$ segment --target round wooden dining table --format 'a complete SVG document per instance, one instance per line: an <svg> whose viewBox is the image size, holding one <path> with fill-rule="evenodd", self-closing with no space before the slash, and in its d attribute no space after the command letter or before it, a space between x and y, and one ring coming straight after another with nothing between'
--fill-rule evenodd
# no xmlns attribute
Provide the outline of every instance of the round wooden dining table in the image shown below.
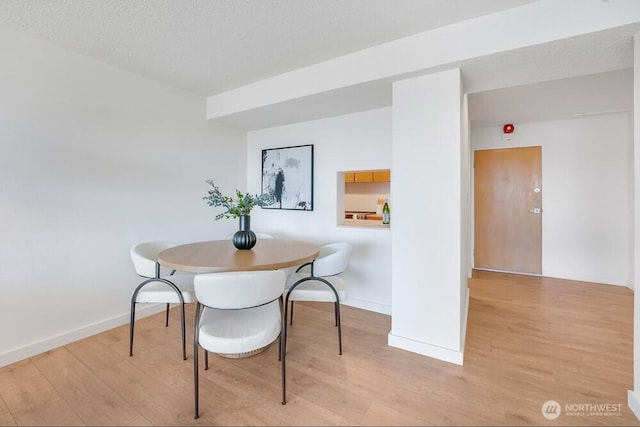
<svg viewBox="0 0 640 427"><path fill-rule="evenodd" d="M175 270L199 274L206 273L232 271L273 270L300 265L314 260L320 254L317 246L307 243L293 240L271 239L259 239L254 247L249 250L237 250L231 240L206 241L181 245L161 251L158 255L158 262L163 266ZM269 345L245 353L220 355L224 357L239 358L249 357L265 351Z"/></svg>
<svg viewBox="0 0 640 427"><path fill-rule="evenodd" d="M254 247L249 250L237 250L231 240L220 240L191 243L177 246L161 251L158 255L158 262L163 266L175 270L194 273L201 273L231 271L274 270L303 264L314 260L319 255L319 248L315 245L295 240L273 239L259 239Z"/></svg>

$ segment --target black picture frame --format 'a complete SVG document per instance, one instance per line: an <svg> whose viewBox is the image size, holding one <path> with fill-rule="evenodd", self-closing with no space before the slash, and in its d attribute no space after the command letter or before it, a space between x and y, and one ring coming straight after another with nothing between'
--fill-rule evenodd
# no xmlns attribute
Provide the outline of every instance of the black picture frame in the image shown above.
<svg viewBox="0 0 640 427"><path fill-rule="evenodd" d="M262 149L262 193L270 195L276 202L263 209L297 210L314 211L314 148L312 144L295 146L267 149Z"/></svg>

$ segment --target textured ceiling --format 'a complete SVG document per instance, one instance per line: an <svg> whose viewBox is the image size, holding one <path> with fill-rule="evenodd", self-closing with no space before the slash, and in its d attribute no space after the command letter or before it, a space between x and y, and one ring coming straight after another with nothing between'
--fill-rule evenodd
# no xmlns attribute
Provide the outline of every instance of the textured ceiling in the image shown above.
<svg viewBox="0 0 640 427"><path fill-rule="evenodd" d="M597 115L633 110L633 68L619 70L570 78L547 81L475 93L469 96L469 113L472 120L472 127L488 127L511 123L523 123L578 118L589 115Z"/></svg>
<svg viewBox="0 0 640 427"><path fill-rule="evenodd" d="M298 68L313 64L386 42L457 22L529 3L534 0L0 0L0 24L73 51L188 91L204 96L213 95ZM633 66L632 36L640 30L640 25L631 25L594 34L521 49L458 64L462 71L465 90L469 93L470 118L474 127L565 118L576 112L594 113L634 108L631 100L632 80L630 72L615 73ZM237 114L220 120L243 129L255 129L391 105L391 82L380 81ZM573 81L569 79L586 75L594 77Z"/></svg>
<svg viewBox="0 0 640 427"><path fill-rule="evenodd" d="M533 0L0 0L0 24L100 60L204 96L212 95L288 71L427 30L528 3Z"/></svg>
<svg viewBox="0 0 640 427"><path fill-rule="evenodd" d="M634 24L582 36L531 47L484 58L476 62L462 65L465 88L469 93L469 113L472 127L483 127L500 125L506 123L523 123L573 118L578 114L592 115L633 109L633 37L640 29L640 24Z"/></svg>
<svg viewBox="0 0 640 427"><path fill-rule="evenodd" d="M576 112L588 115L633 109L633 36L640 31L640 24L632 24L600 32L510 51L449 65L461 68L465 93L469 93L469 115L472 128L494 126L500 126L505 123L524 123L572 118ZM392 101L392 80L383 80L305 97L278 104L237 113L217 120L235 127L252 130L377 108L390 106Z"/></svg>

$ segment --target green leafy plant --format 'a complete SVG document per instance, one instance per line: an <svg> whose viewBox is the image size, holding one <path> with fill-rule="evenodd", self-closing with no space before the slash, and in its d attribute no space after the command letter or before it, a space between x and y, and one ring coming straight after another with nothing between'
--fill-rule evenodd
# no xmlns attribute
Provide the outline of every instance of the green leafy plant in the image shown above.
<svg viewBox="0 0 640 427"><path fill-rule="evenodd" d="M235 198L223 195L219 189L212 180L205 181L213 188L208 191L208 195L203 198L209 206L216 207L222 207L227 210L216 215L214 220L219 220L223 218L237 218L243 215L250 215L251 210L256 206L264 207L272 205L274 201L268 194L252 195L248 193L243 193L236 189L235 194Z"/></svg>

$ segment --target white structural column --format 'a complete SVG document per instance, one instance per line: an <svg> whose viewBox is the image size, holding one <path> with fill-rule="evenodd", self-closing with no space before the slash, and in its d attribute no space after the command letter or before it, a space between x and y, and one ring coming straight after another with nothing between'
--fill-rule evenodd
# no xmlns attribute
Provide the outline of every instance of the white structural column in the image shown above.
<svg viewBox="0 0 640 427"><path fill-rule="evenodd" d="M463 141L461 117L463 101L460 69L446 71L400 81L393 83L392 198L391 202L392 256L392 329L388 337L389 345L457 364L463 363L463 336L466 305L466 274L461 274L463 225L462 169L462 151Z"/></svg>
<svg viewBox="0 0 640 427"><path fill-rule="evenodd" d="M639 236L640 228L640 138L637 137L640 130L640 110L636 107L640 105L640 33L634 36L634 167L634 173L633 184L634 188L633 203L633 224L632 231L634 236L633 259L634 279L633 288L635 289L634 296L634 331L633 335L634 359L634 389L628 392L628 404L636 416L640 419L640 294L638 291L638 285L640 282L640 240Z"/></svg>

